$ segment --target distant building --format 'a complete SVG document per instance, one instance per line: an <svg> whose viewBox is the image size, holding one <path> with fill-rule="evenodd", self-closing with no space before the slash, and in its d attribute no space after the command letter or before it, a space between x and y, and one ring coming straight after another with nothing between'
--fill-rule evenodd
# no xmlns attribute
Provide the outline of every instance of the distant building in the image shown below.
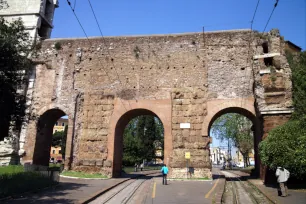
<svg viewBox="0 0 306 204"><path fill-rule="evenodd" d="M55 124L53 128L53 135L55 132L64 131L66 125L68 125L68 119L67 117L63 117L59 119Z"/></svg>
<svg viewBox="0 0 306 204"><path fill-rule="evenodd" d="M224 164L222 163L226 162L227 156L227 151L220 149L220 147L214 147L210 148L210 155L211 163L214 164L218 165L219 164Z"/></svg>
<svg viewBox="0 0 306 204"><path fill-rule="evenodd" d="M50 162L59 163L57 162L62 162L63 160L62 152L61 151L61 147L59 146L54 146L56 147L51 147L50 154Z"/></svg>

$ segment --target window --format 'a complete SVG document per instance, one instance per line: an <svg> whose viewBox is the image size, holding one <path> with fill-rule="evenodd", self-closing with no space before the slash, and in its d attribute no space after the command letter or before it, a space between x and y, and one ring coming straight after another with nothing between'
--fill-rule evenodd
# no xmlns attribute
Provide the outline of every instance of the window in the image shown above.
<svg viewBox="0 0 306 204"><path fill-rule="evenodd" d="M52 153L55 154L55 150L52 150Z"/></svg>
<svg viewBox="0 0 306 204"><path fill-rule="evenodd" d="M56 121L55 126L58 126L58 122L57 123Z"/></svg>
<svg viewBox="0 0 306 204"><path fill-rule="evenodd" d="M61 150L59 150L58 153L61 154Z"/></svg>
<svg viewBox="0 0 306 204"><path fill-rule="evenodd" d="M269 51L268 46L268 42L264 42L262 45L263 51L263 53L268 53Z"/></svg>
<svg viewBox="0 0 306 204"><path fill-rule="evenodd" d="M62 123L62 126L65 126L65 123Z"/></svg>

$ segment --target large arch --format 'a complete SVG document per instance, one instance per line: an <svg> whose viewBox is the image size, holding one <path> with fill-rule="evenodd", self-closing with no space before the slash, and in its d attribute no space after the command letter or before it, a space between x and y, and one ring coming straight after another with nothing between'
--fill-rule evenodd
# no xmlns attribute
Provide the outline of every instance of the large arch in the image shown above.
<svg viewBox="0 0 306 204"><path fill-rule="evenodd" d="M54 124L55 124L57 120L63 116L67 115L64 111L58 108L54 108L46 111L42 114L41 115L38 120L36 126L36 133L34 149L33 154L33 162L31 162L35 165L47 166L49 165L50 151L52 141L53 131ZM68 127L70 124L70 122L68 122Z"/></svg>
<svg viewBox="0 0 306 204"><path fill-rule="evenodd" d="M130 120L135 117L142 115L150 115L158 117L162 123L164 128L164 161L167 165L170 163L170 159L172 150L171 118L171 101L167 99L168 100L153 100L127 101L123 101L119 99L116 99L115 104L115 109L110 124L110 133L108 141L108 160L112 161L112 177L119 177L121 173L122 156L123 138L123 133L124 129Z"/></svg>
<svg viewBox="0 0 306 204"><path fill-rule="evenodd" d="M209 101L207 105L208 107L208 113L204 120L202 127L202 135L209 136L210 136L210 133L211 127L215 120L222 115L229 113L237 113L242 115L246 117L250 120L252 121L253 125L254 142L255 162L255 171L258 176L259 176L260 170L260 161L258 151L258 145L262 138L261 137L261 130L260 121L256 114L255 108L254 105L254 101L253 99L245 100L237 100L234 99L230 100L219 100Z"/></svg>

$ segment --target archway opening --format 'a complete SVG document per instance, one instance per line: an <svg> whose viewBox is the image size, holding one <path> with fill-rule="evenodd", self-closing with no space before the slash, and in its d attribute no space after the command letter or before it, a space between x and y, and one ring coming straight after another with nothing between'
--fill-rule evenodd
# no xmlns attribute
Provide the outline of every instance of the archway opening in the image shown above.
<svg viewBox="0 0 306 204"><path fill-rule="evenodd" d="M243 169L258 177L259 169L258 144L261 139L260 137L258 123L256 117L250 112L244 109L240 108L227 108L219 112L214 116L209 125L209 134L213 137L213 141L210 148L210 154L211 162L213 167L221 168L236 169Z"/></svg>
<svg viewBox="0 0 306 204"><path fill-rule="evenodd" d="M41 115L37 123L37 127L36 138L33 156L33 164L37 165L46 166L57 164L62 164L64 160L65 154L66 139L67 135L68 125L68 117L65 112L59 109L50 109Z"/></svg>
<svg viewBox="0 0 306 204"><path fill-rule="evenodd" d="M161 121L157 115L151 111L144 109L135 109L128 112L121 117L118 122L115 129L114 153L113 164L113 177L120 177L124 173L131 173L137 171L152 169L156 168L163 163L164 147L164 129L163 125Z"/></svg>

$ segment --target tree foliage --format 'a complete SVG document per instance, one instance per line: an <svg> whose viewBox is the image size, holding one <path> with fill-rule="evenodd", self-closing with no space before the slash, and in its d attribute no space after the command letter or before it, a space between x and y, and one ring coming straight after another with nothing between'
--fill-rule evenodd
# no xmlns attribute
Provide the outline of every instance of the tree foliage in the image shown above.
<svg viewBox="0 0 306 204"><path fill-rule="evenodd" d="M155 157L156 144L161 144L163 149L163 130L162 123L156 118L152 116L140 116L131 120L127 126L124 131L123 148L123 165L129 166L137 163L141 163L144 159L151 162Z"/></svg>
<svg viewBox="0 0 306 204"><path fill-rule="evenodd" d="M68 127L66 124L64 131L58 131L53 134L52 141L52 146L60 146L61 148L61 150L63 158L65 158L66 141L67 135Z"/></svg>
<svg viewBox="0 0 306 204"><path fill-rule="evenodd" d="M16 90L20 89L23 90L21 86L25 84L26 76L30 67L30 61L28 58L29 54L31 51L31 41L29 40L29 36L24 27L21 20L18 20L11 23L6 22L3 18L0 17L0 114L0 122L1 126L0 131L0 137L8 136L8 128L13 121L15 129L16 128L20 127L25 115L25 99L24 94Z"/></svg>
<svg viewBox="0 0 306 204"><path fill-rule="evenodd" d="M227 140L236 147L240 151L244 158L245 166L249 165L248 159L249 161L249 154L254 147L254 138L252 130L251 132L252 123L251 121L242 115L234 113L229 113L221 116L214 122L211 129L212 129L212 134L217 136L216 137L216 138L221 140L222 141Z"/></svg>
<svg viewBox="0 0 306 204"><path fill-rule="evenodd" d="M306 121L306 52L304 52L296 54L287 53L287 58L291 68L292 72L293 94L293 98L294 112L290 121L285 124L270 131L266 139L261 142L259 146L259 153L263 163L272 169L274 169L279 166L289 169L292 174L298 178L306 178L306 127L305 129Z"/></svg>
<svg viewBox="0 0 306 204"><path fill-rule="evenodd" d="M293 93L293 101L295 112L294 110L293 117L295 119L299 119L306 118L306 51L299 53L296 55L290 54L292 53L287 53L287 58L291 68L292 72Z"/></svg>
<svg viewBox="0 0 306 204"><path fill-rule="evenodd" d="M285 168L289 170L292 174L298 178L302 178L306 176L306 129L302 122L297 120L292 120L283 125L276 128L269 132L268 137L261 142L259 146L260 157L263 164L269 166L272 170L280 166Z"/></svg>

